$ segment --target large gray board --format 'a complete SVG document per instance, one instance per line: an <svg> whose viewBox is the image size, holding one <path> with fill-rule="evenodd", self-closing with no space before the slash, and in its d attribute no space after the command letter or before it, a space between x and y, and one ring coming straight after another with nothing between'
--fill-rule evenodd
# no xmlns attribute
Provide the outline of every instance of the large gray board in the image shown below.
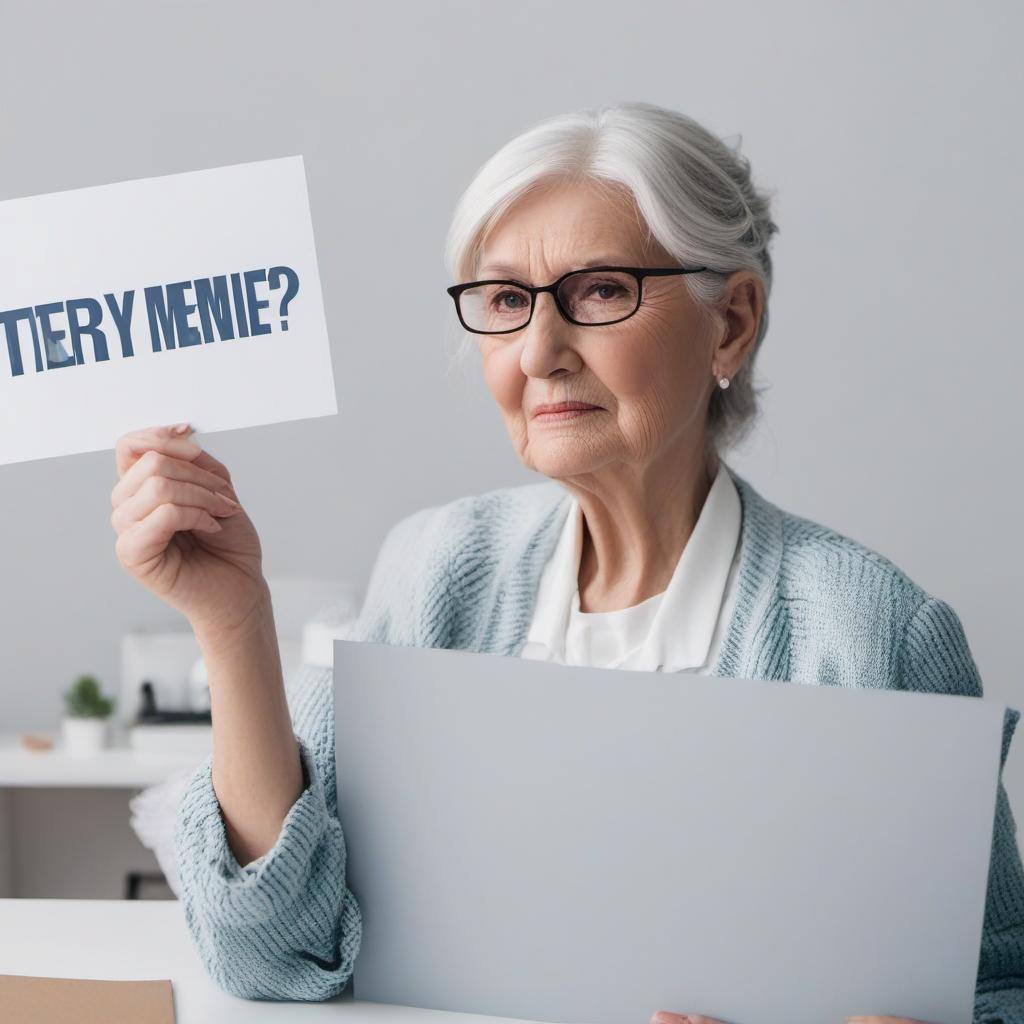
<svg viewBox="0 0 1024 1024"><path fill-rule="evenodd" d="M357 999L574 1024L644 1024L657 1009L706 1014L737 1024L820 1024L857 1014L889 1014L948 1024L971 1020L991 844L1004 706L985 699L557 665L490 654L337 640L334 647L338 802L348 853L348 880L363 913L364 931L352 988Z"/></svg>

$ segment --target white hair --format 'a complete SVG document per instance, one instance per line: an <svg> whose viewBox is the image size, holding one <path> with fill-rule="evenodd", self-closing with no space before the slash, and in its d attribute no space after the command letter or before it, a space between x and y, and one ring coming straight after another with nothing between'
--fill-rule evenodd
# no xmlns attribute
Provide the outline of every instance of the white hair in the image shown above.
<svg viewBox="0 0 1024 1024"><path fill-rule="evenodd" d="M770 195L757 190L751 180L750 161L713 134L684 114L649 103L631 102L547 118L509 141L480 168L458 202L446 237L445 264L454 282L473 280L489 230L517 200L545 185L560 181L623 185L632 196L650 234L683 266L705 266L711 271L682 277L696 303L709 314L725 293L725 276L740 269L753 271L764 284L765 306L752 349L726 390L715 386L709 403L706 427L710 445L719 450L738 444L746 436L758 412L757 393L752 381L754 360L768 327L768 301L772 280L772 261L767 247L777 228L770 215ZM459 360L475 336L466 332Z"/></svg>

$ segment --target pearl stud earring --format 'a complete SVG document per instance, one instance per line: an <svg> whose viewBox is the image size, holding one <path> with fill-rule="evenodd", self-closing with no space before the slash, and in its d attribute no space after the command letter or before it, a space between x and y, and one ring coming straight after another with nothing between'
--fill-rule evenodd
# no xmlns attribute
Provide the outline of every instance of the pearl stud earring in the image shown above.
<svg viewBox="0 0 1024 1024"><path fill-rule="evenodd" d="M726 376L721 376L718 380L718 384L720 388L724 390L729 387L729 378Z"/></svg>

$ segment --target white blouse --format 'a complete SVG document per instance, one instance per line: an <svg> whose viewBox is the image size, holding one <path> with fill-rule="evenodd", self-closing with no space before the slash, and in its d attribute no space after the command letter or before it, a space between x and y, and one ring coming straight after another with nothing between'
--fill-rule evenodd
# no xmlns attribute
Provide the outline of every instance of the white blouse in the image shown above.
<svg viewBox="0 0 1024 1024"><path fill-rule="evenodd" d="M528 636L520 657L577 665L657 671L687 671L708 675L735 603L735 577L739 559L742 507L738 492L721 459L719 469L666 590L628 608L605 612L581 612L578 581L582 542L582 508L574 497L557 543L543 571Z"/></svg>

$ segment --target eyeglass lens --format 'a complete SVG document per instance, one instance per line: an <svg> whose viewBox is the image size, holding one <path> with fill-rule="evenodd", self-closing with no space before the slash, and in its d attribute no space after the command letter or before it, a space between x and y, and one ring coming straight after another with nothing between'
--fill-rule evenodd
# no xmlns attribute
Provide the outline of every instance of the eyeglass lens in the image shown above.
<svg viewBox="0 0 1024 1024"><path fill-rule="evenodd" d="M579 273L568 276L559 286L558 295L562 306L574 320L590 325L609 323L631 315L638 306L639 285L636 277L627 273L600 271ZM492 332L513 330L525 324L530 317L531 297L529 292L508 283L482 285L462 291L460 295L460 312L467 326L474 330Z"/></svg>

